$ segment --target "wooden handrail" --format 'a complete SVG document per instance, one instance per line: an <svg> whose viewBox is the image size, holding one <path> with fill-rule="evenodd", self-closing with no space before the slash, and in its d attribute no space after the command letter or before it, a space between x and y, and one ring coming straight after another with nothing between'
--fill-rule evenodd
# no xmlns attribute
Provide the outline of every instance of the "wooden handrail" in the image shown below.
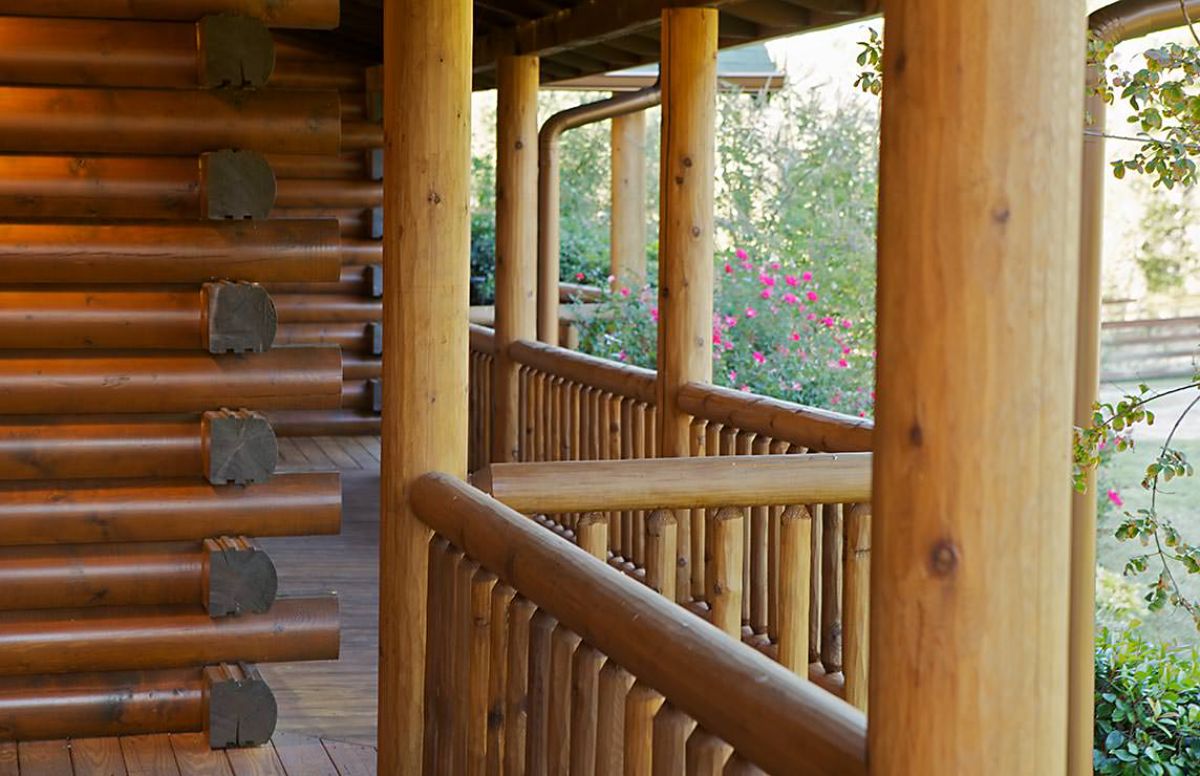
<svg viewBox="0 0 1200 776"><path fill-rule="evenodd" d="M630 398L652 406L655 402L655 384L656 376L654 371L627 365L538 342L520 341L511 344L509 354L515 361L543 372L620 396Z"/></svg>
<svg viewBox="0 0 1200 776"><path fill-rule="evenodd" d="M496 350L494 329L476 324L469 324L469 346L471 351L482 353L489 355L495 355Z"/></svg>
<svg viewBox="0 0 1200 776"><path fill-rule="evenodd" d="M501 575L508 584L625 669L666 696L672 704L769 773L866 775L866 718L860 712L700 620L677 605L461 481L438 472L419 478L410 490L412 507L424 522L482 566Z"/></svg>
<svg viewBox="0 0 1200 776"><path fill-rule="evenodd" d="M736 456L704 458L679 458L491 464L473 477L474 484L518 512L558 513L615 510L709 508L820 503L859 503L871 500L871 453L845 453L839 454Z"/></svg>
<svg viewBox="0 0 1200 776"><path fill-rule="evenodd" d="M707 384L693 382L682 388L678 394L679 408L697 418L734 427L823 452L859 452L872 450L873 425L871 421L758 395Z"/></svg>

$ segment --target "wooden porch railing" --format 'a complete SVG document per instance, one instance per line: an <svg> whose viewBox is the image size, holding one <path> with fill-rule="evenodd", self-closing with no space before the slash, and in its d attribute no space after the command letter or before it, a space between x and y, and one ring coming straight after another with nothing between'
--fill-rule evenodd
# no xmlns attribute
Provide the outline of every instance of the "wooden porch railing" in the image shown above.
<svg viewBox="0 0 1200 776"><path fill-rule="evenodd" d="M743 623L751 642L773 650L779 641L780 610L770 592L779 590L783 556L798 562L802 547L808 547L804 617L808 619L807 659L787 657L797 665L812 663L815 678L841 692L842 671L847 661L865 660L865 643L848 643L866 631L846 623L848 616L865 621L866 563L870 545L870 512L853 500L845 498L826 502L777 500L743 505L742 538L746 560L741 581ZM521 341L509 347L513 359L521 365L520 458L524 462L649 460L657 455L655 372L539 343ZM679 392L680 407L692 417L692 457L727 457L870 451L873 425L865 420L707 384L691 383ZM706 600L708 558L714 557L709 528L726 502L710 508L697 504L680 505L676 514L675 597L683 603ZM633 509L601 502L558 519L571 532L588 512L603 511L609 551L619 564L642 570L648 568L647 544L654 542L650 511L665 504ZM492 411L485 380L474 373L471 394L472 472L488 462L489 448L477 442L487 433ZM490 329L472 328L472 364L482 363L491 348ZM866 708L865 683L851 682L845 693L855 705ZM658 479L651 468L638 467L639 478ZM541 484L542 491L562 490L563 481ZM583 524L597 522L593 514Z"/></svg>
<svg viewBox="0 0 1200 776"><path fill-rule="evenodd" d="M470 471L475 471L490 463L492 450L493 380L496 348L493 329L471 324L469 335L469 363L468 466Z"/></svg>
<svg viewBox="0 0 1200 776"><path fill-rule="evenodd" d="M869 605L870 453L828 455L666 459L636 461L493 464L476 475L473 482L515 510L534 516L540 523L716 624L722 629L861 708L866 709ZM827 584L813 592L812 511L819 504L836 504L845 519L845 542ZM695 595L676 578L680 524L699 515L706 540L701 564L704 587ZM824 605L821 595L828 596L823 625L836 636L836 665L823 649L810 650L812 611ZM610 540L613 530L629 530L632 513L634 530L640 530L640 556L622 555ZM766 531L756 535L755 517L761 514Z"/></svg>
<svg viewBox="0 0 1200 776"><path fill-rule="evenodd" d="M437 533L430 547L428 659L426 665L425 745L427 772L460 773L725 773L866 774L866 720L860 712L696 619L693 615L474 488L443 474L430 474L417 481L410 496L418 516Z"/></svg>

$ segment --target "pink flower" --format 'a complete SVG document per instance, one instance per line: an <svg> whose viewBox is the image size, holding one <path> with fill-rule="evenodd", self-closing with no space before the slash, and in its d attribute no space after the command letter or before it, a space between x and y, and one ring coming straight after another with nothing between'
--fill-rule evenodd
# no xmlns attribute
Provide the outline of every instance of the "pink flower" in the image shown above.
<svg viewBox="0 0 1200 776"><path fill-rule="evenodd" d="M760 283L766 286L770 287L774 287L776 284L776 279L770 275L764 274L760 274L759 279Z"/></svg>
<svg viewBox="0 0 1200 776"><path fill-rule="evenodd" d="M789 292L783 295L782 300L785 304L795 304L799 302L799 298Z"/></svg>
<svg viewBox="0 0 1200 776"><path fill-rule="evenodd" d="M799 279L795 276L791 275L787 275L785 278L786 285L794 287L799 284Z"/></svg>
<svg viewBox="0 0 1200 776"><path fill-rule="evenodd" d="M838 362L839 367L844 369L849 367L849 363L845 358L841 358Z"/></svg>
<svg viewBox="0 0 1200 776"><path fill-rule="evenodd" d="M817 315L814 313L808 313L807 317L806 315L807 320L811 321L815 321L817 319Z"/></svg>
<svg viewBox="0 0 1200 776"><path fill-rule="evenodd" d="M1110 489L1107 493L1108 500L1116 507L1122 507L1124 504L1123 500L1118 490L1114 489Z"/></svg>
<svg viewBox="0 0 1200 776"><path fill-rule="evenodd" d="M736 316L726 315L724 321L727 327L733 327L737 324L738 320Z"/></svg>
<svg viewBox="0 0 1200 776"><path fill-rule="evenodd" d="M769 299L773 296L773 292L771 288L764 288L760 293L760 297L764 299Z"/></svg>
<svg viewBox="0 0 1200 776"><path fill-rule="evenodd" d="M740 248L735 251L737 258L743 261L747 260L749 258L749 254L743 249Z"/></svg>
<svg viewBox="0 0 1200 776"><path fill-rule="evenodd" d="M801 335L797 332L793 332L790 336L790 340L797 342L801 340Z"/></svg>
<svg viewBox="0 0 1200 776"><path fill-rule="evenodd" d="M869 395L871 400L874 401L876 397L876 395L875 391L871 391Z"/></svg>
<svg viewBox="0 0 1200 776"><path fill-rule="evenodd" d="M576 272L575 278L577 281L581 281L585 280L585 274L581 272L577 273Z"/></svg>
<svg viewBox="0 0 1200 776"><path fill-rule="evenodd" d="M734 270L731 264L727 263L724 266L724 270L726 274L733 274Z"/></svg>
<svg viewBox="0 0 1200 776"><path fill-rule="evenodd" d="M738 389L742 392L748 393L752 391L749 385L745 384Z"/></svg>
<svg viewBox="0 0 1200 776"><path fill-rule="evenodd" d="M827 316L821 319L821 323L828 328L834 327L835 323L834 319Z"/></svg>
<svg viewBox="0 0 1200 776"><path fill-rule="evenodd" d="M802 274L802 280L805 282L811 282L813 278L813 272L807 271Z"/></svg>
<svg viewBox="0 0 1200 776"><path fill-rule="evenodd" d="M626 287L621 287L620 292L621 296L628 298L631 294L631 290Z"/></svg>
<svg viewBox="0 0 1200 776"><path fill-rule="evenodd" d="M741 262L742 268L746 270L753 270L753 264L749 260L745 260Z"/></svg>
<svg viewBox="0 0 1200 776"><path fill-rule="evenodd" d="M806 295L808 300L811 302L815 302L819 300L819 295L814 291L809 291Z"/></svg>
<svg viewBox="0 0 1200 776"><path fill-rule="evenodd" d="M721 345L723 341L719 330L715 329L713 331L713 345Z"/></svg>
<svg viewBox="0 0 1200 776"><path fill-rule="evenodd" d="M659 322L659 312L657 307L650 309L650 316L654 322Z"/></svg>
<svg viewBox="0 0 1200 776"><path fill-rule="evenodd" d="M731 370L728 374L729 380L734 383L737 379L737 374L736 370Z"/></svg>
<svg viewBox="0 0 1200 776"><path fill-rule="evenodd" d="M627 355L626 351L622 350L617 355L617 359L621 361L627 361Z"/></svg>
<svg viewBox="0 0 1200 776"><path fill-rule="evenodd" d="M844 319L842 322L842 327L847 330L851 329L853 325L849 319Z"/></svg>
<svg viewBox="0 0 1200 776"><path fill-rule="evenodd" d="M754 307L747 307L745 310L746 317L751 318L757 317L758 314Z"/></svg>
<svg viewBox="0 0 1200 776"><path fill-rule="evenodd" d="M755 361L760 364L764 364L767 360L765 355L761 352L755 350L752 355Z"/></svg>
<svg viewBox="0 0 1200 776"><path fill-rule="evenodd" d="M845 356L851 353L851 348L849 347L843 347L842 352Z"/></svg>
<svg viewBox="0 0 1200 776"><path fill-rule="evenodd" d="M771 269L778 271L781 267L781 263L777 260L773 260L769 265Z"/></svg>
<svg viewBox="0 0 1200 776"><path fill-rule="evenodd" d="M724 349L727 351L733 349L734 345L733 341L725 340L724 343Z"/></svg>

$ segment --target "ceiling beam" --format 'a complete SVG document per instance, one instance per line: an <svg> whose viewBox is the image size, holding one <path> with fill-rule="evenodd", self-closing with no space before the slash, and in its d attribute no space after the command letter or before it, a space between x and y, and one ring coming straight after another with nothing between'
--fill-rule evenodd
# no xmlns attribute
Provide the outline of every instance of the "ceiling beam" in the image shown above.
<svg viewBox="0 0 1200 776"><path fill-rule="evenodd" d="M499 56L534 54L546 56L580 46L602 42L638 30L656 27L660 22L662 9L682 4L718 7L731 4L734 0L616 0L585 0L576 6L506 29L497 30L476 40L474 47L474 71L478 73L493 69Z"/></svg>

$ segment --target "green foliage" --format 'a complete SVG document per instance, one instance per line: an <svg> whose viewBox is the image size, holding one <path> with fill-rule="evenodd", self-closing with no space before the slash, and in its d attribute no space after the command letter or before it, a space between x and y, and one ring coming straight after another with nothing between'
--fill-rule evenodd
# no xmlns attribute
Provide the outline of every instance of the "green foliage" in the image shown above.
<svg viewBox="0 0 1200 776"><path fill-rule="evenodd" d="M868 40L858 43L862 50L857 58L858 65L865 69L861 71L857 77L854 85L866 93L878 96L882 94L883 80L883 39L878 30L870 27Z"/></svg>
<svg viewBox="0 0 1200 776"><path fill-rule="evenodd" d="M1184 776L1200 772L1200 658L1194 650L1173 650L1145 639L1134 629L1105 629L1099 633L1095 660L1096 678L1096 717L1093 758L1095 773L1135 776Z"/></svg>
<svg viewBox="0 0 1200 776"><path fill-rule="evenodd" d="M1174 193L1161 192L1156 196L1147 197L1147 204L1138 229L1143 238L1135 253L1135 259L1151 293L1169 293L1181 287L1187 277L1200 267L1200 261L1189 232L1198 215L1195 205L1195 193L1193 188L1184 188Z"/></svg>
<svg viewBox="0 0 1200 776"><path fill-rule="evenodd" d="M1102 567L1097 567L1096 602L1095 612L1098 625L1112 629L1119 629L1141 626L1148 610L1137 587L1123 576Z"/></svg>

